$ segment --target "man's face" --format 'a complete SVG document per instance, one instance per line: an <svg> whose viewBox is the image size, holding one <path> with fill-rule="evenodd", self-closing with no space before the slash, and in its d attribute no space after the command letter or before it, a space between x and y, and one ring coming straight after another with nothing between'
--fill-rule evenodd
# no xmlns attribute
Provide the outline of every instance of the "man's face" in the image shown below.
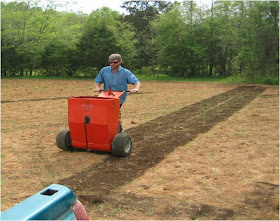
<svg viewBox="0 0 280 221"><path fill-rule="evenodd" d="M121 63L121 61L117 60L112 60L111 62L110 60L110 65L113 69L118 68Z"/></svg>

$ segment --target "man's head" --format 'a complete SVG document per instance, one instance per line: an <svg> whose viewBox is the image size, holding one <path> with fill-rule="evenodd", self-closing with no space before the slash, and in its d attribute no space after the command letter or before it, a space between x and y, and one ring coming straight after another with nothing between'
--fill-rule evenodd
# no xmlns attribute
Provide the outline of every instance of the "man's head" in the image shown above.
<svg viewBox="0 0 280 221"><path fill-rule="evenodd" d="M109 62L116 61L114 60L122 62L122 58L120 54L111 54L109 57Z"/></svg>
<svg viewBox="0 0 280 221"><path fill-rule="evenodd" d="M114 69L119 67L119 66L122 62L122 58L120 54L111 54L109 57L110 66Z"/></svg>

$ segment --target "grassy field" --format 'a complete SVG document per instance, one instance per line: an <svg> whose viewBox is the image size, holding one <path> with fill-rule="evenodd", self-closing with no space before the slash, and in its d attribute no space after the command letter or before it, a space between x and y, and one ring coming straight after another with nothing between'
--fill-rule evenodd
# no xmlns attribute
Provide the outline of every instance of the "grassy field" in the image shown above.
<svg viewBox="0 0 280 221"><path fill-rule="evenodd" d="M52 183L58 183L71 187L84 205L91 219L177 219L189 219L279 220L279 90L278 86L200 82L143 80L141 89L138 94L128 95L126 103L122 106L122 119L125 132L130 134L134 141L134 148L129 158L117 158L109 154L86 151L67 152L57 148L55 141L56 134L62 129L67 127L67 98L75 96L95 96L93 79L76 80L34 79L1 79L1 114L2 118L1 151L2 212Z"/></svg>
<svg viewBox="0 0 280 221"><path fill-rule="evenodd" d="M165 74L139 74L138 77L141 81L169 81L176 82L180 81L187 82L204 82L221 83L234 84L243 83L250 84L273 85L279 85L279 76L274 76L276 77L270 76L255 76L251 77L247 76L240 76L218 77L220 76L212 77L189 78L183 77L173 76L169 76ZM67 77L63 77L37 76L24 76L19 78L19 77L12 76L8 77L3 77L1 78L8 79L44 79L49 80L47 79L60 80L89 80L94 78L93 76L89 75L84 75L86 76Z"/></svg>

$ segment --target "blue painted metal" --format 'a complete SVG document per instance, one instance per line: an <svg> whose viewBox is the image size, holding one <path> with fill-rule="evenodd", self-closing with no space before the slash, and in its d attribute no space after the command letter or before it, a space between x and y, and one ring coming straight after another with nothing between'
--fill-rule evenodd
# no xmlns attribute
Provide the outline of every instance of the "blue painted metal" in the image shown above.
<svg viewBox="0 0 280 221"><path fill-rule="evenodd" d="M20 203L9 209L1 213L1 220L54 220L61 219L72 220L76 218L72 210L71 209L77 200L75 195L72 190L67 187L57 184L53 184L39 192L33 195Z"/></svg>

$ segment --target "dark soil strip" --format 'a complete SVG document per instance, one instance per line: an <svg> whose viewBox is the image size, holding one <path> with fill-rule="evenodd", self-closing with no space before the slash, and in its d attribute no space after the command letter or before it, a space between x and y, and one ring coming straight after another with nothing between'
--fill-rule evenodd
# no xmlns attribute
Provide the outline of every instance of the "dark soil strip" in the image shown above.
<svg viewBox="0 0 280 221"><path fill-rule="evenodd" d="M64 99L68 99L68 97L58 97L54 98L39 98L31 99L15 100L6 100L0 102L2 103L8 103L21 102L36 101L52 100Z"/></svg>
<svg viewBox="0 0 280 221"><path fill-rule="evenodd" d="M140 176L148 169L153 167L161 161L165 156L173 151L176 147L184 145L202 133L206 133L216 124L225 120L233 114L241 109L253 100L257 96L264 91L264 87L242 86L183 108L177 111L125 131L133 137L134 143L133 155L127 158L119 158L110 156L103 162L97 165L92 165L88 170L63 180L60 183L68 186L78 193L78 196L83 203L102 203L108 196L112 192L117 188L131 181ZM91 193L90 195L79 195L79 191Z"/></svg>

